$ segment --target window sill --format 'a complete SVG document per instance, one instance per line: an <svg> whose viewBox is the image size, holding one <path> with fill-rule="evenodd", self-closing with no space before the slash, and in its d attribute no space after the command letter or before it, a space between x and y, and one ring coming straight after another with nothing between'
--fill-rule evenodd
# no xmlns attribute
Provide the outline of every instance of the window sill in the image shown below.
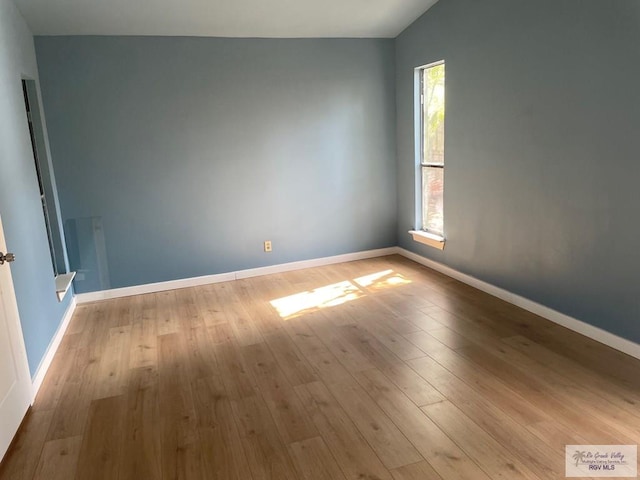
<svg viewBox="0 0 640 480"><path fill-rule="evenodd" d="M436 248L440 250L444 250L445 245L446 241L443 236L437 235L423 231L410 230L409 232L412 236L414 241Z"/></svg>
<svg viewBox="0 0 640 480"><path fill-rule="evenodd" d="M77 272L69 272L69 273L58 275L55 278L56 294L59 302L61 302L64 298L71 285L72 282Z"/></svg>

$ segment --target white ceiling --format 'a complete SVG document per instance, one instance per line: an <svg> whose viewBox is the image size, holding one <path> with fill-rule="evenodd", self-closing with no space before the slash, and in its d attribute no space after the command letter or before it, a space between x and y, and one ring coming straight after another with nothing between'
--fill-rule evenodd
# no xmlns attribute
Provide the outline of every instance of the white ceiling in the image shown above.
<svg viewBox="0 0 640 480"><path fill-rule="evenodd" d="M438 0L14 0L35 35L147 35L180 36L256 37L395 37Z"/></svg>

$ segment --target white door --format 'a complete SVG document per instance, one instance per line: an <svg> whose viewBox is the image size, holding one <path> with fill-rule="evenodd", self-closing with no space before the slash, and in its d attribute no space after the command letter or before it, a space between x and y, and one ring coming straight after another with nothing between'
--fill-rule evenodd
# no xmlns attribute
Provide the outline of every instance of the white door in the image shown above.
<svg viewBox="0 0 640 480"><path fill-rule="evenodd" d="M23 338L20 324L9 262L5 262L0 268L0 461L5 454L30 404L32 387ZM0 217L0 252L7 254L7 249Z"/></svg>

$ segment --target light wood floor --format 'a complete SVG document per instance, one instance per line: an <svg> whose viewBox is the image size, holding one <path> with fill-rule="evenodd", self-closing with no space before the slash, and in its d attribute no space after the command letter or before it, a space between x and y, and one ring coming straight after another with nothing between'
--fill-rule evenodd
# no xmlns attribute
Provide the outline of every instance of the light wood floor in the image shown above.
<svg viewBox="0 0 640 480"><path fill-rule="evenodd" d="M37 398L0 470L0 480L201 479L370 479L564 479L564 444L640 444L640 362L400 257L394 256L212 285L106 301L79 306Z"/></svg>

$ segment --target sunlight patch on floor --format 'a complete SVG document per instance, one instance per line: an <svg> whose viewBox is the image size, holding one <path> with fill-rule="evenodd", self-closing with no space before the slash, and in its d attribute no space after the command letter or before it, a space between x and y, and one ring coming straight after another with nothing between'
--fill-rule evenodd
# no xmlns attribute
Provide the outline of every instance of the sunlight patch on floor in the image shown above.
<svg viewBox="0 0 640 480"><path fill-rule="evenodd" d="M342 304L346 302L354 300L365 294L355 285L349 281L344 281L337 283L325 286L273 300L269 303L277 310L279 315L285 319L290 319L305 313Z"/></svg>
<svg viewBox="0 0 640 480"><path fill-rule="evenodd" d="M269 301L277 311L281 318L287 320L325 308L337 306L357 299L367 295L366 290L377 290L404 285L412 282L402 275L391 270L385 270L356 278L352 280L347 280L309 290Z"/></svg>
<svg viewBox="0 0 640 480"><path fill-rule="evenodd" d="M387 270L379 272L368 275L359 277L353 280L355 283L362 287L372 290L378 290L390 287L403 285L411 283L411 280L401 274L397 273L392 270Z"/></svg>

